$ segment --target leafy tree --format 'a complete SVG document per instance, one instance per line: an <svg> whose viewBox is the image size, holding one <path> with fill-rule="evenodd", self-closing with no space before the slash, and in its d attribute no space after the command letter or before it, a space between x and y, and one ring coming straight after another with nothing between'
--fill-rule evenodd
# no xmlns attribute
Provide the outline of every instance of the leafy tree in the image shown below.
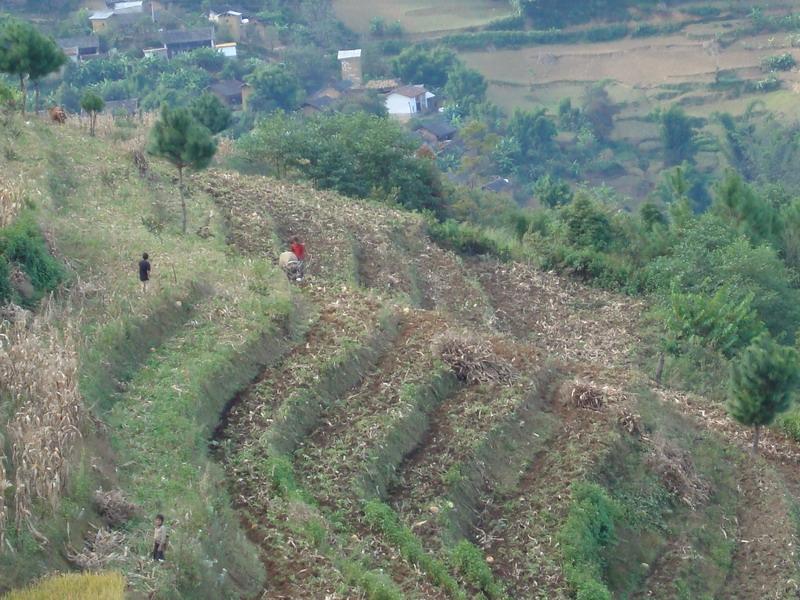
<svg viewBox="0 0 800 600"><path fill-rule="evenodd" d="M12 19L5 22L0 29L0 72L18 77L22 96L22 111L24 115L27 97L26 78L37 80L58 69L65 61L64 55L51 39L44 36L37 29L27 22Z"/></svg>
<svg viewBox="0 0 800 600"><path fill-rule="evenodd" d="M396 122L361 112L350 114L325 114L306 119L278 113L261 121L253 132L240 141L239 146L250 160L265 162L282 174L292 169L319 187L334 189L346 195L363 198L370 197L396 202L410 208L440 210L442 190L438 172L432 160L416 158L414 154L418 146Z"/></svg>
<svg viewBox="0 0 800 600"><path fill-rule="evenodd" d="M560 128L564 130L571 131L576 130L580 127L582 119L582 114L580 109L576 107L573 107L571 98L565 98L560 101L558 109L558 123Z"/></svg>
<svg viewBox="0 0 800 600"><path fill-rule="evenodd" d="M652 231L656 225L666 226L668 222L666 216L659 206L652 202L649 201L642 204L639 211L640 217L647 231Z"/></svg>
<svg viewBox="0 0 800 600"><path fill-rule="evenodd" d="M219 133L226 129L230 124L232 115L231 110L222 103L217 96L209 93L205 93L191 102L189 107L193 117L213 134Z"/></svg>
<svg viewBox="0 0 800 600"><path fill-rule="evenodd" d="M679 353L681 344L698 342L717 351L730 358L764 331L764 326L753 307L753 292L739 299L726 285L712 295L679 291L675 285L670 295L666 323L670 336L669 350L675 354Z"/></svg>
<svg viewBox="0 0 800 600"><path fill-rule="evenodd" d="M246 80L253 88L253 93L248 102L248 107L257 110L272 112L279 109L288 110L293 110L299 105L302 95L302 89L297 77L288 67L272 64L262 64Z"/></svg>
<svg viewBox="0 0 800 600"><path fill-rule="evenodd" d="M46 37L40 35L38 40L31 48L32 55L29 73L29 78L33 83L35 91L35 96L34 107L37 112L40 106L40 80L50 74L61 68L68 60L65 54L58 46L52 38Z"/></svg>
<svg viewBox="0 0 800 600"><path fill-rule="evenodd" d="M603 83L588 87L584 100L583 115L590 125L596 137L602 141L607 141L612 133L614 126L614 115L618 112L618 108L611 99Z"/></svg>
<svg viewBox="0 0 800 600"><path fill-rule="evenodd" d="M87 91L81 99L80 105L82 109L88 113L90 117L90 136L94 137L95 133L97 115L103 110L105 103L101 97L92 91Z"/></svg>
<svg viewBox="0 0 800 600"><path fill-rule="evenodd" d="M402 51L393 61L392 64L395 75L405 82L411 84L420 84L432 87L443 87L447 82L449 73L459 62L455 54L452 50L442 47L427 49L420 46L412 46Z"/></svg>
<svg viewBox="0 0 800 600"><path fill-rule="evenodd" d="M735 229L746 236L755 244L766 242L774 243L776 247L780 232L780 223L778 211L761 197L735 173L729 172L717 187L715 196L710 210L727 222Z"/></svg>
<svg viewBox="0 0 800 600"><path fill-rule="evenodd" d="M678 165L685 161L692 163L697 150L695 135L695 126L692 121L679 106L675 105L661 115L661 136L665 154L665 163L669 166Z"/></svg>
<svg viewBox="0 0 800 600"><path fill-rule="evenodd" d="M753 443L753 451L757 451L758 447L761 427L772 423L778 414L786 411L790 406L800 375L800 364L797 350L779 344L765 333L752 342L732 364L728 408L730 415L740 423L754 428Z"/></svg>
<svg viewBox="0 0 800 600"><path fill-rule="evenodd" d="M592 248L599 250L607 248L610 244L612 239L611 222L605 210L586 193L579 193L572 203L563 208L562 217L566 225L568 239L574 246Z"/></svg>
<svg viewBox="0 0 800 600"><path fill-rule="evenodd" d="M445 95L460 108L463 112L467 113L471 112L472 108L485 101L488 84L482 74L475 70L459 64L450 71L444 90Z"/></svg>
<svg viewBox="0 0 800 600"><path fill-rule="evenodd" d="M160 118L153 127L148 148L149 153L166 159L175 166L178 172L182 214L182 232L186 234L187 224L187 214L185 194L183 186L183 172L187 167L197 170L203 169L209 165L216 151L216 144L209 130L195 119L189 109L183 108L170 109L165 104L162 108Z"/></svg>
<svg viewBox="0 0 800 600"><path fill-rule="evenodd" d="M533 190L534 195L541 205L550 208L554 208L569 204L573 198L573 194L568 184L562 180L552 178L549 174L542 177L537 180Z"/></svg>

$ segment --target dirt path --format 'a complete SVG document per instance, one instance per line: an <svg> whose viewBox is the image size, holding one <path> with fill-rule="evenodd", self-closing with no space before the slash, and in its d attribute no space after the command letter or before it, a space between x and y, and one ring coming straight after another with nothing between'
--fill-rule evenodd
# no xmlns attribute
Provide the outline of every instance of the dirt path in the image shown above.
<svg viewBox="0 0 800 600"><path fill-rule="evenodd" d="M787 496L786 486L779 475L760 460L748 456L740 467L738 486L741 494L740 509L737 516L738 526L736 533L737 546L729 577L720 597L774 599L797 597L798 585L793 582L797 569L795 525L792 516L792 507Z"/></svg>

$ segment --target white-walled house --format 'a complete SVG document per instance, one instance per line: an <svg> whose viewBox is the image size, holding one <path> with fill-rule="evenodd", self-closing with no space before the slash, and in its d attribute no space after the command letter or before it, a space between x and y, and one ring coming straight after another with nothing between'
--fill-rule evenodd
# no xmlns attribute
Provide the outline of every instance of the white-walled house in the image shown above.
<svg viewBox="0 0 800 600"><path fill-rule="evenodd" d="M389 115L393 116L402 120L410 118L414 115L427 112L429 109L428 100L436 96L426 90L424 86L420 85L409 85L396 88L387 94L385 102Z"/></svg>

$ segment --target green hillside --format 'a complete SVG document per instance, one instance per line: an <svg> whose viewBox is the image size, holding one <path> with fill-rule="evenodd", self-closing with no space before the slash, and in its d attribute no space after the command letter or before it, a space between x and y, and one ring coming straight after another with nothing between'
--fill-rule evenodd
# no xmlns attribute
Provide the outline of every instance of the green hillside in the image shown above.
<svg viewBox="0 0 800 600"><path fill-rule="evenodd" d="M33 327L46 363L48 339L76 351L81 435L64 447L70 467L56 503L34 501L30 516L15 513L16 484L5 490L5 549L0 555L0 589L16 588L47 572L87 567L122 571L134 598L304 598L569 598L723 598L792 597L798 566L795 555L798 477L791 465L798 444L770 430L762 456L748 454L749 432L734 424L716 402L654 384L649 375L655 343L643 301L599 290L526 264L457 255L431 241L426 221L416 214L268 178L245 176L219 168L190 178L190 233L182 236L173 170L153 159L135 162L145 131L90 139L79 127L8 117L1 132L0 180L20 198L64 271L64 283L48 303L37 308ZM290 284L274 263L288 236L302 234L310 253L308 276L302 285ZM33 396L2 397L7 480L17 482L9 426ZM150 562L152 517L164 513L171 533L165 564ZM136 509L119 520L92 497L97 489L118 489ZM146 295L139 290L135 265L144 250L151 255L154 282Z"/></svg>

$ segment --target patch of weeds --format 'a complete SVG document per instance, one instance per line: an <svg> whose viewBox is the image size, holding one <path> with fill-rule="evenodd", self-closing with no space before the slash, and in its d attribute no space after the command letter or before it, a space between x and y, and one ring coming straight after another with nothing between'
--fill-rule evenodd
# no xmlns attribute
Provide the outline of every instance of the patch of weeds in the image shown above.
<svg viewBox="0 0 800 600"><path fill-rule="evenodd" d="M594 483L579 482L572 485L572 502L567 519L558 535L565 561L564 572L566 580L575 590L578 600L612 600L613 596L603 580L604 569L603 550L615 542L615 520L621 516L620 507L608 494L604 488Z"/></svg>
<svg viewBox="0 0 800 600"><path fill-rule="evenodd" d="M457 544L452 553L451 560L456 569L463 575L466 580L476 587L482 590L488 598L493 599L505 598L505 594L502 588L495 580L492 572L484 557L483 552L468 540L463 540Z"/></svg>
<svg viewBox="0 0 800 600"><path fill-rule="evenodd" d="M447 570L444 564L426 552L420 541L413 532L402 524L393 509L381 501L375 500L365 502L364 509L365 520L369 526L381 532L397 549L405 559L419 566L428 576L433 583L447 592L451 597L466 600L467 596Z"/></svg>

